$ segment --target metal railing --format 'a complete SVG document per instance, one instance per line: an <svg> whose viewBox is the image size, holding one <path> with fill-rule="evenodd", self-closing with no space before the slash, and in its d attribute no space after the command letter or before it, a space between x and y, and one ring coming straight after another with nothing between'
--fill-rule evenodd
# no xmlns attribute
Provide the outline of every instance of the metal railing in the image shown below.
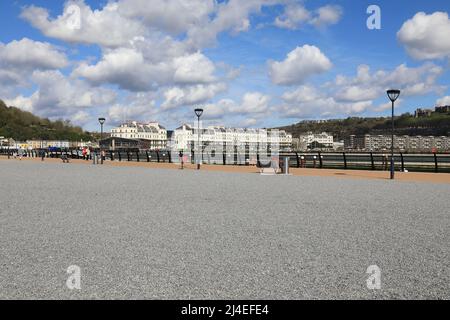
<svg viewBox="0 0 450 320"><path fill-rule="evenodd" d="M348 170L389 170L390 155L381 153L325 152L280 152L280 159L289 158L289 167L294 168L340 169ZM404 153L394 153L395 171L428 172L450 173L450 154L446 153L416 154ZM181 163L178 153L172 153L168 151L139 150L128 150L112 151L108 150L105 157L105 161L113 161L169 163ZM203 153L202 158L202 164L221 165L256 165L260 160L259 155L246 153L231 153L215 154ZM84 159L81 150L75 149L41 149L39 150L28 150L24 151L23 157L41 157L42 151L46 152L45 157L50 158L60 158L63 154L72 159ZM191 153L183 153L185 163L196 163L195 154ZM1 148L0 155L11 157L14 153L18 154L18 150ZM90 160L95 153L100 154L99 150L95 150L91 153Z"/></svg>

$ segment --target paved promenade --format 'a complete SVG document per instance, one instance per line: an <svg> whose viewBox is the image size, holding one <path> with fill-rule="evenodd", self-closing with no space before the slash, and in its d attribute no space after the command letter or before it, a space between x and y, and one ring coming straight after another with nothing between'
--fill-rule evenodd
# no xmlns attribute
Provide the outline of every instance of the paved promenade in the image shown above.
<svg viewBox="0 0 450 320"><path fill-rule="evenodd" d="M97 165L76 162L64 164L57 160L43 162L30 160L21 161L0 159L0 299L79 299L83 298L130 299L339 299L411 299L450 298L450 184L430 181L390 181L382 177L358 177L349 180L341 175L311 176L301 169L302 176L262 176L245 172L256 168L239 167L242 172L175 170L173 165L155 164ZM370 290L366 287L367 267L376 264L381 270L381 290ZM67 268L72 265L81 267L81 290L69 290L66 285Z"/></svg>
<svg viewBox="0 0 450 320"><path fill-rule="evenodd" d="M367 179L390 180L390 173L386 171L352 170L328 169L292 168L290 168L290 174L296 176L332 177L337 178ZM403 173L405 172L396 172L395 180L402 181L420 182L441 183L445 183L450 184L450 173L435 173L413 172ZM181 169L179 164L148 162L108 161L103 164L107 166L156 168L165 169ZM254 166L212 165L202 165L202 170L224 172L249 173L259 173L259 169ZM73 163L92 165L92 161L76 160L70 160ZM185 164L185 170L196 170L196 165ZM61 159L54 159L51 158L44 161L54 163L60 163ZM37 158L25 159L21 161L36 161L40 162L41 160ZM0 156L0 161L8 159L4 156Z"/></svg>

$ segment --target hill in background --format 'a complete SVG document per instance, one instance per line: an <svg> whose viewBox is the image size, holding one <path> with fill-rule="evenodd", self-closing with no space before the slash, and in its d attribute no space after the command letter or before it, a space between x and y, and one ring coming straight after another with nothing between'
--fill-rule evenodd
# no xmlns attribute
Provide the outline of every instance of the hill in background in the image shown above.
<svg viewBox="0 0 450 320"><path fill-rule="evenodd" d="M292 134L294 138L298 138L299 135L311 131L315 133L326 132L333 134L336 140L341 140L351 135L357 135L370 134L375 135L386 134L390 134L392 123L390 118L367 118L352 117L345 119L338 119L319 121L303 121L293 125L277 128L283 129ZM394 119L395 134L400 135L445 136L450 134L450 114L444 114L434 113L428 117L424 117L416 118L408 113L406 113Z"/></svg>
<svg viewBox="0 0 450 320"><path fill-rule="evenodd" d="M55 121L38 117L29 112L27 112L15 107L9 107L0 99L0 136L4 136L6 138L12 138L17 141L35 140L61 140L78 141L82 140L87 141L94 140L91 134L83 131L81 127L74 126L68 121L59 120Z"/></svg>

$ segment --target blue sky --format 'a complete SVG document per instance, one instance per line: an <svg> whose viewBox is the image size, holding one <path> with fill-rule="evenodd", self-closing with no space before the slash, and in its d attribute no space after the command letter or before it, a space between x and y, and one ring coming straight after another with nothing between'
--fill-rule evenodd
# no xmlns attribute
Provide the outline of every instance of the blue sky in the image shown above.
<svg viewBox="0 0 450 320"><path fill-rule="evenodd" d="M96 117L106 116L109 128L126 119L145 121L156 120L170 128L194 120L192 109L200 105L205 108L205 121L232 126L269 127L294 123L304 119L339 118L351 116L377 116L390 114L384 90L391 86L403 89L396 113L412 112L418 107L432 107L438 104L450 104L449 74L450 38L449 2L444 0L414 1L331 1L251 0L244 2L235 1L191 0L186 8L186 1L176 0L57 1L18 0L0 2L0 97L8 103L45 117L67 119L90 130L97 130ZM381 8L381 30L368 30L366 23L368 6L374 4ZM79 26L68 28L69 18L78 18Z"/></svg>

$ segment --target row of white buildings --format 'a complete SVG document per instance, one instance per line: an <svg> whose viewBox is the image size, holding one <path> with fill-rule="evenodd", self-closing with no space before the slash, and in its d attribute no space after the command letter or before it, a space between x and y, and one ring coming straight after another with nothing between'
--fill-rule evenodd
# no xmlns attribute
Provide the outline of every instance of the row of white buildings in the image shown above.
<svg viewBox="0 0 450 320"><path fill-rule="evenodd" d="M446 151L450 150L450 137L446 136L412 136L404 135L400 136L394 135L394 149L401 151L420 152L441 151ZM371 135L367 134L359 136L352 135L345 140L345 149L350 150L373 151L383 151L390 150L392 142L391 143L392 138L391 135Z"/></svg>
<svg viewBox="0 0 450 320"><path fill-rule="evenodd" d="M305 151L309 149L320 149L331 150L336 148L333 135L325 132L319 133L308 132L304 134L301 134L296 142L296 149L300 151Z"/></svg>
<svg viewBox="0 0 450 320"><path fill-rule="evenodd" d="M166 129L157 122L153 122L145 124L134 121L130 121L125 123L124 123L118 127L111 130L111 138L135 139L144 140L148 141L148 149L153 150L163 149L167 148L168 133Z"/></svg>
<svg viewBox="0 0 450 320"><path fill-rule="evenodd" d="M250 129L242 128L228 128L221 126L209 126L205 128L200 128L200 134L198 135L197 127L188 124L184 124L172 132L168 132L165 128L155 122L145 124L134 121L129 121L111 130L111 140L118 139L146 140L146 145L150 150L165 149L171 146L171 149L187 151L192 149L200 137L200 143L203 145L213 144L227 146L225 145L246 146L252 149L257 148L258 144L266 143L269 147L275 145L282 151L290 151L292 144L292 136L283 130Z"/></svg>

